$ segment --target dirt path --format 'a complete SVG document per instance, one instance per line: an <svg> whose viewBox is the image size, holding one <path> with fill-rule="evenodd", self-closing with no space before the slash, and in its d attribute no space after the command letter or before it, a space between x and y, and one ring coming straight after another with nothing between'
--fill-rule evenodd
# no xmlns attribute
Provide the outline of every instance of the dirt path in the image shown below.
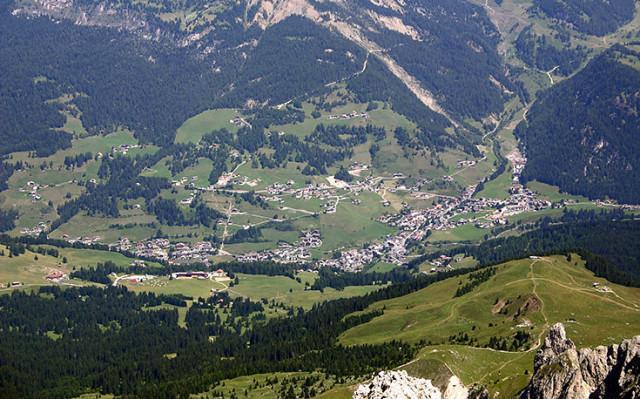
<svg viewBox="0 0 640 399"><path fill-rule="evenodd" d="M224 250L225 241L228 234L228 227L231 223L232 211L233 206L233 202L230 201L227 211L227 220L225 224L220 247L218 252L222 253Z"/></svg>
<svg viewBox="0 0 640 399"><path fill-rule="evenodd" d="M550 81L550 83L553 87L554 83L553 76L551 74L560 67L558 66L556 66L550 70L545 72L545 73L548 77Z"/></svg>

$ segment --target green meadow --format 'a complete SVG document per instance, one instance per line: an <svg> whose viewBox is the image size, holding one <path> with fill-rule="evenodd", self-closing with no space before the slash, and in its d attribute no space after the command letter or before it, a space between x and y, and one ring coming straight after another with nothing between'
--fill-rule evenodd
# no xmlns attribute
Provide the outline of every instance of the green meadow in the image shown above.
<svg viewBox="0 0 640 399"><path fill-rule="evenodd" d="M557 322L564 322L569 337L580 347L612 344L637 334L640 323L640 289L615 285L595 276L584 267L583 263L575 254L569 262L564 255L514 261L498 266L496 274L470 292L459 297L454 297L457 288L467 280L465 275L436 283L422 290L402 297L376 303L367 310L383 310L384 314L349 330L341 336L340 342L346 345L379 343L396 339L412 342L423 340L428 343L417 358L441 361L467 384L480 383L488 385L491 390L507 397L515 395L527 382L525 369L530 375L534 353L550 326ZM491 337L512 337L517 330L526 331L531 335L528 351L498 351L483 347ZM465 333L479 344L470 346L451 344L449 336ZM612 292L602 292L591 286L595 282L610 288Z"/></svg>

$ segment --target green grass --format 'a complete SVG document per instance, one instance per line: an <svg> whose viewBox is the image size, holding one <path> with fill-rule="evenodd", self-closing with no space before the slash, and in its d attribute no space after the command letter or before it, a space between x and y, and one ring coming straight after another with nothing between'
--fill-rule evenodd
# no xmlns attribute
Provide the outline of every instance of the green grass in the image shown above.
<svg viewBox="0 0 640 399"><path fill-rule="evenodd" d="M59 270L68 273L71 271L71 264L63 264L62 257L58 258L50 256L38 254L28 251L24 254L16 257L9 257L9 252L4 245L0 245L0 251L4 251L5 256L0 256L0 282L5 284L15 281L19 281L26 285L50 285L51 283L44 278L53 270ZM0 293L5 293L11 290L0 289ZM38 259L35 260L36 255Z"/></svg>
<svg viewBox="0 0 640 399"><path fill-rule="evenodd" d="M373 265L373 266L366 270L366 271L371 273L375 272L380 273L389 272L393 270L399 266L396 265L383 262L380 262Z"/></svg>
<svg viewBox="0 0 640 399"><path fill-rule="evenodd" d="M230 287L228 282L217 282L209 280L171 280L165 277L158 278L147 282L135 285L128 284L129 289L139 292L153 292L157 294L182 294L196 298L201 297L205 298L210 295L212 289L227 291L233 297L242 297L249 298L254 301L259 301L263 298L290 306L301 307L308 309L317 303L334 299L363 295L379 288L375 286L348 287L341 291L326 288L324 292L305 290L305 282L312 283L316 276L311 273L300 273L301 282L282 276L273 276L238 274L239 284Z"/></svg>
<svg viewBox="0 0 640 399"><path fill-rule="evenodd" d="M536 351L503 353L484 348L475 348L449 344L448 337L460 333L466 333L483 345L492 336L510 337L525 318L532 326L525 328L533 337L531 344L536 345L553 323L564 322L569 336L580 347L615 343L637 334L637 327L640 323L640 289L619 286L593 276L577 257L570 263L561 255L534 260L527 259L509 262L498 267L496 275L471 292L454 299L454 294L460 283L467 280L464 276L450 279L434 284L420 291L398 298L373 304L369 309L384 309L384 315L349 330L341 336L340 342L347 345L380 343L395 339L409 342L430 341L432 345L425 348L418 358L444 361L467 384L477 382L488 384L492 391L499 391L508 398L526 384L524 369L531 370L533 356ZM593 281L609 286L615 294L601 293L592 288ZM514 317L526 300L536 299L538 304ZM499 313L501 305L509 301L513 304L504 306L506 314Z"/></svg>
<svg viewBox="0 0 640 399"><path fill-rule="evenodd" d="M571 200L579 202L585 202L589 201L586 197L564 193L560 192L558 187L549 185L541 182L535 181L527 183L527 187L532 190L538 193L543 197L547 199L552 202L558 202L562 200Z"/></svg>
<svg viewBox="0 0 640 399"><path fill-rule="evenodd" d="M505 172L495 178L495 179L488 182L484 184L484 189L477 194L476 197L498 199L503 200L509 198L509 189L512 184L512 173L509 167Z"/></svg>
<svg viewBox="0 0 640 399"><path fill-rule="evenodd" d="M434 231L428 240L431 242L446 241L458 242L463 241L473 241L482 239L485 234L489 234L491 230L476 227L472 224L465 224L449 230Z"/></svg>
<svg viewBox="0 0 640 399"><path fill-rule="evenodd" d="M229 293L233 296L240 296L250 298L255 301L265 298L296 307L311 308L313 304L329 300L363 295L379 288L374 286L347 287L343 290L339 291L329 288L325 289L324 292L317 291L305 290L305 281L311 283L312 276L306 275L299 276L303 281L300 283L290 278L282 276L267 276L238 274L240 281L239 285L229 288Z"/></svg>
<svg viewBox="0 0 640 399"><path fill-rule="evenodd" d="M177 131L175 143L193 143L197 144L205 134L224 128L234 133L239 129L234 125L230 123L231 119L238 115L237 110L233 109L217 109L205 111L185 121L181 127Z"/></svg>
<svg viewBox="0 0 640 399"><path fill-rule="evenodd" d="M386 235L393 233L394 229L375 220L387 210L382 204L380 196L374 193L366 192L357 197L363 202L359 205L353 205L350 200L341 200L335 214L321 214L319 219L310 218L303 219L305 228L317 228L321 230L323 240L322 251L331 251L335 249L355 246L365 242L382 238Z"/></svg>
<svg viewBox="0 0 640 399"><path fill-rule="evenodd" d="M59 254L58 258L29 251L22 255L10 258L4 245L0 245L0 251L5 251L5 256L0 256L0 284L18 280L28 286L50 285L54 284L44 278L53 270L59 270L67 274L82 267L93 267L98 263L110 261L121 267L127 267L133 261L120 253L87 249L57 248ZM88 283L72 279L71 283L83 285ZM159 267L157 263L147 262L148 267ZM44 244L43 248L54 248ZM63 258L67 258L67 263L63 263Z"/></svg>
<svg viewBox="0 0 640 399"><path fill-rule="evenodd" d="M213 164L211 160L207 158L200 158L196 165L186 168L183 172L176 176L176 180L177 179L187 178L187 183L193 183L199 187L205 187L209 186L209 176L213 168Z"/></svg>
<svg viewBox="0 0 640 399"><path fill-rule="evenodd" d="M71 238L84 237L99 237L99 241L105 243L116 243L120 237L126 237L134 241L142 240L151 236L155 233L156 229L148 226L149 223L157 222L154 216L146 215L142 211L138 211L138 213L126 215L116 218L108 218L88 215L85 213L79 213L49 235L53 238L62 238L66 235ZM127 227L128 224L134 224L130 227Z"/></svg>
<svg viewBox="0 0 640 399"><path fill-rule="evenodd" d="M211 395L216 398L229 397L235 393L239 397L251 399L276 399L281 397L278 392L281 390L285 381L287 387L295 378L297 382L293 385L297 393L300 390L305 379L311 376L320 378L319 382L314 385L315 391L319 393L329 389L335 386L334 378L330 377L327 380L326 375L319 373L297 372L284 373L279 372L280 373L261 374L244 376L233 379L224 380L218 385L212 388L206 393L191 395L192 399L206 399L212 397ZM276 380L278 382L271 384L266 382L268 380L272 382Z"/></svg>

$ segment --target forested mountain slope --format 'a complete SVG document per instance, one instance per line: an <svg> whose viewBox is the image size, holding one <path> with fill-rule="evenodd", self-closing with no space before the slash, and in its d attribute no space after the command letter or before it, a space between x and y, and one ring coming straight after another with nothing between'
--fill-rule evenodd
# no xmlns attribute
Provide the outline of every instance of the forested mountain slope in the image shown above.
<svg viewBox="0 0 640 399"><path fill-rule="evenodd" d="M535 5L534 10L541 12L550 18L563 22L581 32L596 35L604 35L614 31L625 23L632 19L635 6L635 0L534 0Z"/></svg>
<svg viewBox="0 0 640 399"><path fill-rule="evenodd" d="M151 2L109 1L98 4L87 1L41 0L33 2L14 2L3 0L1 9L3 70L11 70L15 52L24 53L19 73L3 91L6 101L1 114L4 121L20 109L31 109L34 117L32 132L59 128L63 122L55 110L57 103L42 104L65 94L73 94L72 104L79 108L79 117L90 132L108 131L116 126L128 127L143 141L164 144L171 142L179 123L208 107L249 107L275 105L323 91L333 83L348 81L367 71L367 58L382 65L375 73L382 82L397 81L385 88L385 97L359 86L359 97L386 101L391 98L397 110L407 115L429 135L442 135L446 126L459 125L467 118L479 120L501 111L503 102L513 95L503 62L497 52L500 36L482 8L464 1L392 2L381 3L362 1L357 3L301 1L289 2L276 1L159 3ZM37 143L19 139L26 123L16 121L2 133L9 143L4 152L39 149ZM47 140L49 151L68 145L68 137L51 135ZM402 106L411 102L419 106Z"/></svg>
<svg viewBox="0 0 640 399"><path fill-rule="evenodd" d="M538 180L558 186L563 190L595 198L610 197L629 204L640 202L640 86L640 72L638 68L638 52L621 47L615 47L595 59L580 73L543 93L527 115L527 121L518 127L517 132L529 160L523 175L525 180Z"/></svg>

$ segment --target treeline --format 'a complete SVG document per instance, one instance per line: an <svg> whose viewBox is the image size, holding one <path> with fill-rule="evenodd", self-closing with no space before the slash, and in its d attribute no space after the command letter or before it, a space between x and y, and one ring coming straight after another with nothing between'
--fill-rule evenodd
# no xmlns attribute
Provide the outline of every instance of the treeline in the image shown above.
<svg viewBox="0 0 640 399"><path fill-rule="evenodd" d="M345 272L329 269L331 268L321 268L318 272L318 277L311 286L311 289L323 291L326 288L331 288L341 290L349 286L364 286L368 285L407 282L415 276L405 269L401 268L397 268L389 272Z"/></svg>
<svg viewBox="0 0 640 399"><path fill-rule="evenodd" d="M633 220L611 221L594 220L594 221L553 224L548 224L519 236L493 239L476 246L470 245L431 255L431 257L443 254L453 255L460 253L474 257L482 267L531 256L537 256L575 252L581 255L586 262L586 267L597 275L619 284L630 286L640 286L640 247L636 244L640 238L640 221Z"/></svg>
<svg viewBox="0 0 640 399"><path fill-rule="evenodd" d="M468 282L458 287L453 297L459 297L464 295L472 291L482 283L487 281L496 274L496 268L488 268L472 273L468 275Z"/></svg>
<svg viewBox="0 0 640 399"><path fill-rule="evenodd" d="M364 127L355 126L347 127L338 125L334 126L326 126L323 124L319 124L310 135L305 138L307 141L326 144L334 147L343 148L349 148L366 143L368 136L373 136L376 141L382 141L386 136L386 130L381 127L376 127L369 124ZM345 139L343 136L347 136Z"/></svg>
<svg viewBox="0 0 640 399"><path fill-rule="evenodd" d="M123 272L125 270L111 261L107 261L103 263L97 263L95 267L81 268L70 273L71 278L94 282L100 284L109 285L113 282L109 277L109 275Z"/></svg>
<svg viewBox="0 0 640 399"><path fill-rule="evenodd" d="M88 161L93 159L93 154L90 152L86 152L84 153L75 155L71 155L65 156L63 163L67 169L68 168L80 167Z"/></svg>
<svg viewBox="0 0 640 399"><path fill-rule="evenodd" d="M367 68L364 73L348 81L347 88L355 94L360 102L383 101L389 101L394 111L405 116L416 124L425 137L426 146L438 149L455 146L456 142L448 136L445 130L450 124L446 118L428 108L417 99L414 94L408 91L402 82L387 70L385 65L374 57L370 57Z"/></svg>
<svg viewBox="0 0 640 399"><path fill-rule="evenodd" d="M336 344L337 337L347 329L370 320L381 312L366 313L356 317L344 317L354 312L364 310L374 302L404 295L446 278L464 273L459 270L431 276L423 276L404 283L387 287L365 296L323 303L306 312L298 310L287 318L249 323L246 317L217 318L203 303L190 309L187 314L187 329L179 327L177 310L157 308L164 300L152 294L133 294L122 288L74 288L44 287L30 293L20 292L0 297L0 361L3 365L0 381L5 396L50 398L76 396L88 390L147 398L176 398L207 390L215 382L244 375L282 371L321 371L338 376L360 376L382 368L392 368L413 358L416 348L401 342L345 347ZM238 315L255 314L260 306L243 301L234 313ZM167 353L177 354L168 359ZM47 361L33 361L36 357Z"/></svg>

